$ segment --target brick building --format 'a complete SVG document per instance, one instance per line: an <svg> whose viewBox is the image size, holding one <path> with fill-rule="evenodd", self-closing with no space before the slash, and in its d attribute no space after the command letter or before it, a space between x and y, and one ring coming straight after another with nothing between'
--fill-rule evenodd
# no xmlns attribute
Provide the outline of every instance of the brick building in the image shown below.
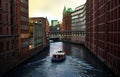
<svg viewBox="0 0 120 77"><path fill-rule="evenodd" d="M2 74L8 70L14 67L17 62L19 58L18 57L19 53L18 42L19 37L18 34L19 36L18 31L18 9L19 9L18 7L19 1L15 0L0 0L0 75Z"/></svg>
<svg viewBox="0 0 120 77"><path fill-rule="evenodd" d="M19 49L21 57L22 58L26 57L26 54L28 54L29 48L29 40L28 42L29 38L28 35L29 37L28 32L28 19L29 21L28 16L29 16L28 13L28 0L20 0L19 3L20 8L19 6L18 9L19 7L18 12L18 27L19 41Z"/></svg>
<svg viewBox="0 0 120 77"><path fill-rule="evenodd" d="M11 69L16 66L16 65L22 61L22 59L21 58L26 56L25 53L28 52L28 45L29 47L28 42L28 0L0 0L0 75Z"/></svg>
<svg viewBox="0 0 120 77"><path fill-rule="evenodd" d="M46 30L45 28L46 32L48 32L50 31L50 25L48 19L46 17Z"/></svg>
<svg viewBox="0 0 120 77"><path fill-rule="evenodd" d="M120 21L120 0L87 0L86 7L86 46L96 55L112 70L115 74L120 76L120 54L119 50L120 46L120 25L119 27Z"/></svg>
<svg viewBox="0 0 120 77"><path fill-rule="evenodd" d="M61 30L64 31L71 31L71 13L74 11L70 8L66 9L66 7L64 7L63 14L62 25Z"/></svg>

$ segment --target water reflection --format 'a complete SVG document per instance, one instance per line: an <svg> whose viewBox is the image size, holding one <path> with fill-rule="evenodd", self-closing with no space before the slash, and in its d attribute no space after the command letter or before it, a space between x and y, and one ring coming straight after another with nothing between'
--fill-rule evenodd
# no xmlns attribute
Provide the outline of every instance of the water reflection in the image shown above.
<svg viewBox="0 0 120 77"><path fill-rule="evenodd" d="M41 53L37 55L28 61L18 68L8 73L5 77L113 77L107 68L105 68L103 64L94 56L90 53L89 54L88 50L83 47L84 46L69 44L70 43L54 42L56 43L51 43L50 48L50 50L46 51L44 51ZM65 57L67 57L65 61L60 63L52 63L51 60L51 56L53 52L58 51L58 50L62 50L66 52L67 56ZM49 51L50 51L50 53L46 53Z"/></svg>

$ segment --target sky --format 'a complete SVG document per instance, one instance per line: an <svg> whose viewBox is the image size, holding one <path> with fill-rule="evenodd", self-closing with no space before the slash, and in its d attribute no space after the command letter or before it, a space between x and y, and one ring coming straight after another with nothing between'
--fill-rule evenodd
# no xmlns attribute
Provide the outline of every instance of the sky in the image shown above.
<svg viewBox="0 0 120 77"><path fill-rule="evenodd" d="M67 9L68 8L72 8L73 10L77 7L85 3L87 1L85 0L29 0L29 17L47 17L50 23L51 20L57 20L62 21L62 13L65 5Z"/></svg>

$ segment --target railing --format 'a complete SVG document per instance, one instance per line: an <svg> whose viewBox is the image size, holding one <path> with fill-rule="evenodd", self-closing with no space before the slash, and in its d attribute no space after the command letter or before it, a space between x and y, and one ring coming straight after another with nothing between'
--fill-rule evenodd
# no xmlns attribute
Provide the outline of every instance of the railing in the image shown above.
<svg viewBox="0 0 120 77"><path fill-rule="evenodd" d="M53 31L49 32L46 32L47 37L50 38L59 38L63 40L68 40L72 42L80 43L84 43L85 41L85 31Z"/></svg>
<svg viewBox="0 0 120 77"><path fill-rule="evenodd" d="M49 32L46 32L47 36L47 37L56 36L56 37L61 36L79 36L84 37L85 36L85 32L83 31L53 31Z"/></svg>

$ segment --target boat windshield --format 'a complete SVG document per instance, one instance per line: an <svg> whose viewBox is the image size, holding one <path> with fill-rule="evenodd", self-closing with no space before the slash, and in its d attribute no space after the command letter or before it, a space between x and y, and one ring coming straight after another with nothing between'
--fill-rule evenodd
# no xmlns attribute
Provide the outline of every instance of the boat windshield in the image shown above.
<svg viewBox="0 0 120 77"><path fill-rule="evenodd" d="M62 51L57 51L60 52L64 52Z"/></svg>
<svg viewBox="0 0 120 77"><path fill-rule="evenodd" d="M62 55L53 55L54 58L64 58L66 56Z"/></svg>

